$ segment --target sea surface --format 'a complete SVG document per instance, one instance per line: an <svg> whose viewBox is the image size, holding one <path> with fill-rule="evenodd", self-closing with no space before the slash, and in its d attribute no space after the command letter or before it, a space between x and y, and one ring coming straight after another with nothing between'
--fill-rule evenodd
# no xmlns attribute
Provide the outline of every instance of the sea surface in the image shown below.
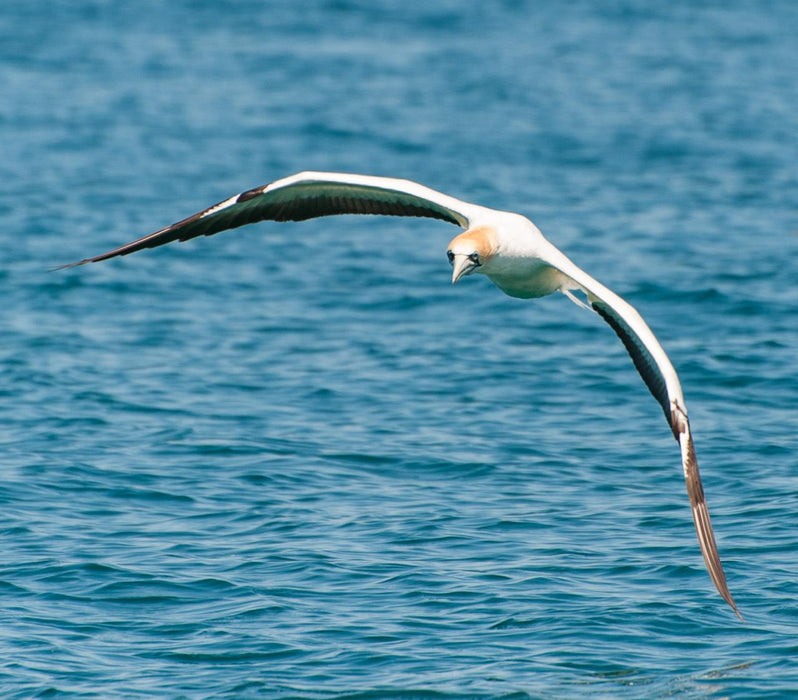
<svg viewBox="0 0 798 700"><path fill-rule="evenodd" d="M798 696L798 3L787 0L553 2L430 0L195 1L3 0L0 23L0 698L242 698L444 700L464 698L781 698ZM51 268L122 244L241 191L308 168L406 177L472 202L525 213L575 261L642 311L682 377L717 540L743 624L713 589L696 542L676 442L616 336L606 324L560 295L534 301L512 300L479 275L452 286L445 248L458 229L431 219L336 217L293 224L264 223L89 266L53 272Z"/></svg>

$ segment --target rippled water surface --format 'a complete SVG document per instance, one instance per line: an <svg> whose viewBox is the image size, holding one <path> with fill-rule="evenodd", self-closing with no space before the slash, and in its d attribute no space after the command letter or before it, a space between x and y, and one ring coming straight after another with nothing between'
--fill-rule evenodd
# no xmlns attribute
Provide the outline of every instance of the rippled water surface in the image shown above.
<svg viewBox="0 0 798 700"><path fill-rule="evenodd" d="M527 698L784 697L798 690L798 213L797 6L791 2L670 3L337 1L193 3L7 0L0 11L1 282L0 695L5 698ZM718 542L743 625L717 595L703 567L682 479L677 444L611 328L560 296L531 302L506 297L482 277L451 286L444 248L457 229L435 220L341 217L292 224L262 224L87 267L50 273L49 267L101 252L243 190L307 168L406 176L467 200L527 214L580 265L638 306L669 352L684 386Z"/></svg>

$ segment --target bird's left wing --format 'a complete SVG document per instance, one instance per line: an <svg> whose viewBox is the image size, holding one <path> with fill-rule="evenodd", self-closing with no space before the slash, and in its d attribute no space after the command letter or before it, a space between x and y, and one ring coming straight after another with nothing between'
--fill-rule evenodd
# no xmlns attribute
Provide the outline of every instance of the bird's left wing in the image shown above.
<svg viewBox="0 0 798 700"><path fill-rule="evenodd" d="M590 305L614 330L630 355L636 368L652 394L660 404L670 427L681 448L682 464L696 532L707 570L718 591L742 621L741 616L728 587L715 540L701 480L683 394L677 374L664 350L646 323L634 307L586 273L552 245L542 250L542 259L565 274L574 284L586 294Z"/></svg>
<svg viewBox="0 0 798 700"><path fill-rule="evenodd" d="M320 172L302 172L238 194L176 223L108 252L63 266L69 267L102 260L165 244L176 240L183 241L202 235L209 235L263 220L284 221L297 221L336 214L373 214L437 218L467 229L471 219L480 208L408 180L351 174Z"/></svg>

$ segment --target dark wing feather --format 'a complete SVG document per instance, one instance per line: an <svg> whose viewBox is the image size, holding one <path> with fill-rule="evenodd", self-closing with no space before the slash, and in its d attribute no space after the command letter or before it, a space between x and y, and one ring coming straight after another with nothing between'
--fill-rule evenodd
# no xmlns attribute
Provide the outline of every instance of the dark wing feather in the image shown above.
<svg viewBox="0 0 798 700"><path fill-rule="evenodd" d="M686 485L696 531L706 568L719 593L732 608L739 619L743 619L727 585L725 574L716 543L702 484L694 446L687 417L683 413L675 412L672 418L682 451Z"/></svg>
<svg viewBox="0 0 798 700"><path fill-rule="evenodd" d="M347 214L368 214L434 218L464 227L468 224L467 210L473 206L409 181L386 178L328 173L302 173L239 194L158 231L102 254L63 266L68 267L99 261L176 241L184 241L199 236L206 236L260 221L298 221L325 216Z"/></svg>
<svg viewBox="0 0 798 700"><path fill-rule="evenodd" d="M440 219L459 226L462 222L446 208L408 193L385 189L380 187L328 182L317 183L309 182L274 190L272 197L267 185L239 194L235 203L243 205L241 222L231 227L262 220L287 221L300 221L324 216L346 214L364 214L427 217ZM246 202L253 203L247 208Z"/></svg>
<svg viewBox="0 0 798 700"><path fill-rule="evenodd" d="M651 393L660 404L671 429L671 409L665 380L650 352L628 325L621 316L613 311L612 307L600 300L596 300L591 303L594 310L611 326L622 342L632 359L635 366Z"/></svg>

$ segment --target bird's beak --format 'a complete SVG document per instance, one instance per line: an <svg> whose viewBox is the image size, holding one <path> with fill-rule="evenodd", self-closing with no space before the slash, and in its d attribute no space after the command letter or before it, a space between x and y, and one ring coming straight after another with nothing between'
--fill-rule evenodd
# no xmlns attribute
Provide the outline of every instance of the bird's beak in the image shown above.
<svg viewBox="0 0 798 700"><path fill-rule="evenodd" d="M460 278L471 273L474 269L478 268L478 264L472 261L468 255L460 254L455 254L452 263L453 270L452 279L452 284L456 283Z"/></svg>

